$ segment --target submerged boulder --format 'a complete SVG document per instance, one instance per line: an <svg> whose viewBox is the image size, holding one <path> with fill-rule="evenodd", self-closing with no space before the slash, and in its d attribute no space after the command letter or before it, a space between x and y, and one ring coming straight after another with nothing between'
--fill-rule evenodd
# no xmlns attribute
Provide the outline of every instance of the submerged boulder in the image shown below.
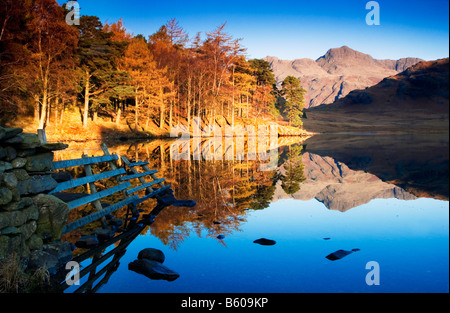
<svg viewBox="0 0 450 313"><path fill-rule="evenodd" d="M156 261L145 259L139 259L132 262L128 264L128 269L140 274L142 274L151 279L158 280L162 280L173 281L177 279L180 275L167 267Z"/></svg>
<svg viewBox="0 0 450 313"><path fill-rule="evenodd" d="M99 242L98 238L94 235L89 235L91 236L84 236L78 239L76 243L75 244L76 247L81 248L87 248L87 249L98 246Z"/></svg>
<svg viewBox="0 0 450 313"><path fill-rule="evenodd" d="M138 259L145 259L162 263L165 261L165 257L164 253L160 250L152 248L147 248L142 250L141 250L138 255Z"/></svg>
<svg viewBox="0 0 450 313"><path fill-rule="evenodd" d="M269 239L263 238L259 238L261 239L258 239L252 242L262 245L275 245L276 243L276 241Z"/></svg>
<svg viewBox="0 0 450 313"><path fill-rule="evenodd" d="M353 249L350 251L340 249L326 256L326 258L332 261L338 260L341 259L346 256L352 253L361 250L359 249Z"/></svg>
<svg viewBox="0 0 450 313"><path fill-rule="evenodd" d="M95 231L94 229L93 235L97 237L98 241L101 242L107 241L113 239L116 233L114 230L108 229L96 229Z"/></svg>

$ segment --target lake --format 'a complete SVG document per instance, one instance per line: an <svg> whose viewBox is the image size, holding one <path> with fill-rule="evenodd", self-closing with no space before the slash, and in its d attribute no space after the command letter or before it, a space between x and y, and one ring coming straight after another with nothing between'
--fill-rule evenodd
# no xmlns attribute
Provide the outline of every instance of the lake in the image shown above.
<svg viewBox="0 0 450 313"><path fill-rule="evenodd" d="M63 292L134 293L256 293L421 292L449 292L449 219L448 134L421 135L331 134L314 136L306 140L295 138L283 138L270 147L274 153L251 155L249 142L244 145L244 155L209 159L196 157L196 144L192 139L184 142L160 140L141 142L107 142L110 151L137 160L144 160L171 184L177 198L195 200L198 204L194 208L166 207L156 217L154 223L110 246L81 262L81 270L107 255L92 271L81 279L80 284L67 287ZM129 269L128 264L136 260L140 251L147 248L160 249L165 255L164 265L180 275L172 281L150 279ZM56 152L56 159L78 158L84 152L90 155L101 155L100 142L74 144L66 151ZM73 242L90 229L81 229L66 235L65 240ZM152 210L156 202L152 200L140 206L144 214ZM174 155L175 150L181 151L183 145L189 147L189 153L181 158ZM226 155L227 146L218 144L212 152ZM262 238L273 240L276 244L264 245L253 242ZM74 256L84 255L85 250L75 249ZM118 210L115 215L123 219L125 212ZM114 252L122 243L124 248ZM274 161L276 166L266 166Z"/></svg>

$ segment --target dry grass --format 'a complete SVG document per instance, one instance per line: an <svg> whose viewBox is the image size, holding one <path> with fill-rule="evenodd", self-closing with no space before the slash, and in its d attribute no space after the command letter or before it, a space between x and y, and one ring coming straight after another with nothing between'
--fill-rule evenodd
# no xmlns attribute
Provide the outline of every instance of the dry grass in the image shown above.
<svg viewBox="0 0 450 313"><path fill-rule="evenodd" d="M63 142L71 144L93 140L107 141L110 140L118 140L122 138L135 139L147 139L166 138L170 137L170 131L168 127L161 129L152 121L145 127L145 122L141 122L137 130L134 129L134 121L123 118L120 124L113 122L108 118L99 116L96 122L90 120L87 128L83 127L79 112L75 110L67 110L64 115L64 119L63 123L56 123L51 116L49 124L46 127L46 134L48 142ZM266 117L254 118L239 118L235 117L235 125L243 126L250 125L254 126L275 124L279 126L279 132L280 136L308 136L313 134L301 129L289 126L286 122L280 121L274 121L270 118ZM38 126L32 117L23 117L18 120L8 123L7 127L18 127L23 128L24 132L32 133L36 133ZM220 116L216 116L215 121L218 125L229 125L230 121L225 118ZM183 118L173 120L174 125L180 123L187 126L187 120ZM201 125L204 129L210 122L206 116L201 123Z"/></svg>
<svg viewBox="0 0 450 313"><path fill-rule="evenodd" d="M145 130L141 127L136 131L134 131L134 124L127 125L125 118L119 125L106 119L99 117L97 122L89 121L88 127L84 128L80 118L80 114L75 111L67 110L65 114L63 123L57 123L51 118L49 123L46 127L47 140L50 142L62 142L71 141L76 142L80 141L93 140L117 139L121 137L138 138L163 137L168 135L167 130L161 130L152 123ZM6 127L18 127L23 128L24 132L32 133L36 133L38 126L32 117L21 117L20 119L7 123Z"/></svg>
<svg viewBox="0 0 450 313"><path fill-rule="evenodd" d="M48 284L50 277L48 272L45 268L41 268L31 273L26 273L22 268L20 258L15 255L11 255L10 258L0 260L0 293L26 293L35 291Z"/></svg>

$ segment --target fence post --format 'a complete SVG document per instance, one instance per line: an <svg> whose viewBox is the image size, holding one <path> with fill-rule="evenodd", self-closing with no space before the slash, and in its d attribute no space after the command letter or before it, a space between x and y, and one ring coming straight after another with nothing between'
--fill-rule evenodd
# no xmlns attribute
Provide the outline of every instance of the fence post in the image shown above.
<svg viewBox="0 0 450 313"><path fill-rule="evenodd" d="M37 131L39 140L41 144L46 144L47 142L46 134L45 129L38 129Z"/></svg>

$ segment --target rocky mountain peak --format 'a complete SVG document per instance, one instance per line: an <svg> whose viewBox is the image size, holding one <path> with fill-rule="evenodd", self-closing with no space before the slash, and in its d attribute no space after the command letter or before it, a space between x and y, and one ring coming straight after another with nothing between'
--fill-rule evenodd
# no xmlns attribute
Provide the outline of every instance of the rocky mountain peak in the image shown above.
<svg viewBox="0 0 450 313"><path fill-rule="evenodd" d="M305 107L308 108L324 104L328 104L346 96L351 91L357 89L363 89L374 85L378 83L386 77L394 75L423 60L409 57L396 60L378 60L367 54L354 50L347 46L329 49L324 55L315 60L304 58L292 60L282 60L273 56L265 58L271 65L279 86L286 76L294 76L300 79L303 87L307 92L305 98Z"/></svg>
<svg viewBox="0 0 450 313"><path fill-rule="evenodd" d="M337 60L360 59L360 60L369 61L374 60L371 56L352 49L347 46L341 46L343 47L336 48L332 48L327 51L326 54L320 57L315 61L319 63L319 64L325 62L334 62Z"/></svg>

